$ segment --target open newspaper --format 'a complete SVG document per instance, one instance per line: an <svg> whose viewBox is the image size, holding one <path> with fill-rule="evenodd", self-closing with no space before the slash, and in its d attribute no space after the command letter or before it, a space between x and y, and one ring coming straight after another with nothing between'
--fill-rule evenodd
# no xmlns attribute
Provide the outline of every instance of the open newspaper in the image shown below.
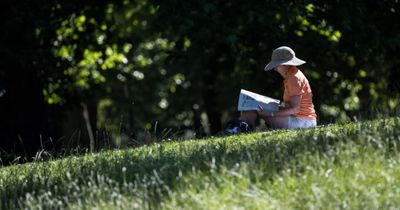
<svg viewBox="0 0 400 210"><path fill-rule="evenodd" d="M261 106L263 110L270 112L274 112L278 110L279 106L280 100L275 99L255 93L242 89L241 89L238 102L238 111L259 110L260 110L260 106Z"/></svg>

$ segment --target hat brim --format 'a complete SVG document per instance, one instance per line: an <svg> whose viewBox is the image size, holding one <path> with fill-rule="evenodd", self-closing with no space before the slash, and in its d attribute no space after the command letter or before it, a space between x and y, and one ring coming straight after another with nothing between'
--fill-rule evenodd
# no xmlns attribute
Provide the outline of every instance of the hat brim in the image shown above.
<svg viewBox="0 0 400 210"><path fill-rule="evenodd" d="M299 66L307 62L305 62L305 61L295 57L289 60L272 61L267 64L264 69L266 71L267 71L271 70L280 65L288 65Z"/></svg>

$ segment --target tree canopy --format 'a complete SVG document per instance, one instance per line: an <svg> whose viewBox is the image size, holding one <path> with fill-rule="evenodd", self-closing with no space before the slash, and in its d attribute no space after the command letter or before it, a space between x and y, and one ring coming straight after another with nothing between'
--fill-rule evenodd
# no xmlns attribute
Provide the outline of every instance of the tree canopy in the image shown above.
<svg viewBox="0 0 400 210"><path fill-rule="evenodd" d="M215 134L226 121L237 116L236 107L237 97L241 88L247 89L278 98L282 97L282 81L277 74L264 72L263 68L268 61L274 48L284 45L292 47L298 56L308 62L301 68L309 79L312 88L319 121L323 123L343 121L382 114L398 112L399 97L398 66L397 52L400 46L399 5L398 0L374 1L231 1L160 1L156 0L90 1L19 1L7 1L2 9L0 71L0 88L2 148L2 157L13 154L30 156L43 147L63 148L74 139L79 139L78 144L89 146L89 138L97 145L110 137L114 143L124 141L123 137L137 141L146 141L146 133L153 132L161 138L173 134L195 137Z"/></svg>

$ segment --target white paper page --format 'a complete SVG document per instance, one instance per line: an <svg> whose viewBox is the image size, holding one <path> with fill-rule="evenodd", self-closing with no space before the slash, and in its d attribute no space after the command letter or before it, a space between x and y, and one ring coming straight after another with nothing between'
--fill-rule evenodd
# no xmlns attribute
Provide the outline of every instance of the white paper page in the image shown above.
<svg viewBox="0 0 400 210"><path fill-rule="evenodd" d="M238 105L238 111L255 110L259 110L259 106L260 106L266 111L273 112L277 111L279 106L280 100L275 99L255 93L242 89L239 96Z"/></svg>

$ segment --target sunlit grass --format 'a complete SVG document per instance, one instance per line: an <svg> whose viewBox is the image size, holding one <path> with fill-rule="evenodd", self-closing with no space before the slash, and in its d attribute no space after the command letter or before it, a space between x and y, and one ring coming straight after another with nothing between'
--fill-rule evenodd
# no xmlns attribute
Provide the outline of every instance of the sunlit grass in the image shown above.
<svg viewBox="0 0 400 210"><path fill-rule="evenodd" d="M400 158L399 152L400 128L400 118L392 118L360 123L352 123L305 130L287 131L279 131L179 142L167 142L128 150L112 151L78 157L70 157L58 160L5 167L0 169L0 189L1 209L25 208L30 209L144 209L152 208L177 209L289 209L355 209L396 209L400 207Z"/></svg>

